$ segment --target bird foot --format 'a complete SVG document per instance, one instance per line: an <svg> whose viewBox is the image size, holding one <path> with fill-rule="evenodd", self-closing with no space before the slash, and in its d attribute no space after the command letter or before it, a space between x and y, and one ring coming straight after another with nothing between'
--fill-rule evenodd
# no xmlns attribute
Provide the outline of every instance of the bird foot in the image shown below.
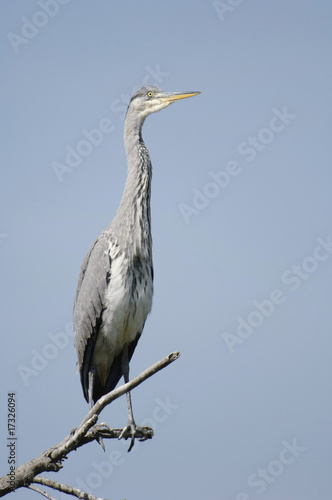
<svg viewBox="0 0 332 500"><path fill-rule="evenodd" d="M112 430L109 425L105 422L103 422L99 424L94 424L96 425L92 428L94 429L102 431L107 431L111 433L112 431Z"/></svg>
<svg viewBox="0 0 332 500"><path fill-rule="evenodd" d="M136 425L134 421L128 421L127 425L124 427L118 439L123 439L127 440L129 437L131 441L128 450L129 453L133 447L135 443L136 427Z"/></svg>
<svg viewBox="0 0 332 500"><path fill-rule="evenodd" d="M140 426L136 426L135 422L129 422L129 420L127 424L122 431L118 439L126 439L131 438L131 442L128 451L129 453L133 447L135 442L135 438L142 442L153 438L154 433L152 428L146 426L142 427Z"/></svg>
<svg viewBox="0 0 332 500"><path fill-rule="evenodd" d="M106 431L111 432L112 430L105 422L104 423L98 424L94 426L94 431L96 434L96 439L97 441L101 446L104 452L105 452L105 446L102 435L98 433L99 429L101 431Z"/></svg>

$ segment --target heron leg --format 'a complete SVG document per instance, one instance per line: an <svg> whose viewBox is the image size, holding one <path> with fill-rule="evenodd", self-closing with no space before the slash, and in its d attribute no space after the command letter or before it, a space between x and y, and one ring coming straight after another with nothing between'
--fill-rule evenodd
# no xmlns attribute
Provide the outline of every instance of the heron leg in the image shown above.
<svg viewBox="0 0 332 500"><path fill-rule="evenodd" d="M129 453L134 446L136 429L136 424L134 419L130 391L126 393L128 413L128 422L126 426L122 431L118 439L124 438L127 439L130 435L131 441L128 451ZM129 362L128 349L128 345L125 345L122 355L121 365L122 371L124 378L125 383L129 382Z"/></svg>
<svg viewBox="0 0 332 500"><path fill-rule="evenodd" d="M88 375L88 393L89 405L89 409L90 411L94 404L93 395L93 391L95 375L95 371L93 368L89 370ZM100 434L97 439L98 443L100 444L104 451L105 451L105 447L102 436Z"/></svg>
<svg viewBox="0 0 332 500"><path fill-rule="evenodd" d="M95 371L94 369L90 369L88 373L88 393L89 405L89 409L91 409L92 408L94 404L93 397L93 389L94 385Z"/></svg>

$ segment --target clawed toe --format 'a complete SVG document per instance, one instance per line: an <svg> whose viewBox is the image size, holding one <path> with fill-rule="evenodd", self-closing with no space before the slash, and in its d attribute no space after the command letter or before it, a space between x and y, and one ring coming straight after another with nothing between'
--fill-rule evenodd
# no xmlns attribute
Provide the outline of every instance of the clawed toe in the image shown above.
<svg viewBox="0 0 332 500"><path fill-rule="evenodd" d="M112 432L112 430L108 424L104 422L103 423L97 424L94 426L94 429L102 431L105 431Z"/></svg>
<svg viewBox="0 0 332 500"><path fill-rule="evenodd" d="M135 438L142 442L152 438L154 434L153 429L149 427L145 426L144 427L136 426L136 424L128 422L122 431L118 439L123 439L127 440L129 437L131 440L128 452L130 452L133 447L135 442Z"/></svg>
<svg viewBox="0 0 332 500"><path fill-rule="evenodd" d="M130 452L133 447L135 443L136 428L136 424L133 422L128 422L128 423L123 429L118 439L122 439L122 438L126 440L129 438L131 439L129 449L128 447L128 452Z"/></svg>

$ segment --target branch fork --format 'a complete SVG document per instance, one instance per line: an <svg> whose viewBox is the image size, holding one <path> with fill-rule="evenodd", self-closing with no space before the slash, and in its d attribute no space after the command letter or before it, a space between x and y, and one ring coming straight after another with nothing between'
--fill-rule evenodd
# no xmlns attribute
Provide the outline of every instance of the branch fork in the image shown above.
<svg viewBox="0 0 332 500"><path fill-rule="evenodd" d="M115 400L136 387L150 377L180 357L180 352L173 352L154 364L132 380L100 398L90 410L81 423L61 442L44 451L40 456L27 462L15 470L15 490L13 490L8 481L7 474L0 479L0 497L4 496L21 487L25 487L35 491L50 500L55 500L48 493L32 484L39 484L85 500L108 500L106 499L99 499L92 495L81 491L71 486L65 485L53 480L38 475L43 472L57 472L63 467L63 463L69 453L74 450L92 441L106 439L119 438L123 432L123 429L112 429L105 423L97 424L99 415L104 408ZM153 429L147 426L141 427L137 426L134 437L140 441L144 441L152 438L154 434ZM126 439L131 436L124 434L122 438Z"/></svg>

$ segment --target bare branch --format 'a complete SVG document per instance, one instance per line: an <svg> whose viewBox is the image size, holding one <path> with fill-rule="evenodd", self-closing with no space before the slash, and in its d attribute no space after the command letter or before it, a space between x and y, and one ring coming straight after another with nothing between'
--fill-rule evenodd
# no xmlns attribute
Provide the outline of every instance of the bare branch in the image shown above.
<svg viewBox="0 0 332 500"><path fill-rule="evenodd" d="M37 492L49 500L56 500L55 498L50 496L49 494L42 490L34 486L30 485L26 487Z"/></svg>
<svg viewBox="0 0 332 500"><path fill-rule="evenodd" d="M64 493L74 496L80 499L89 500L107 500L105 499L98 498L91 494L86 493L74 487L63 484L57 481L52 480L41 476L36 476L32 482L44 485L57 490Z"/></svg>
<svg viewBox="0 0 332 500"><path fill-rule="evenodd" d="M98 424L92 427L86 434L82 439L78 446L78 447L92 441L97 440L101 437L101 438L112 439L119 439L123 429L111 429L107 424L103 423L104 424ZM135 439L142 441L152 438L154 434L153 429L147 426L136 426Z"/></svg>
<svg viewBox="0 0 332 500"><path fill-rule="evenodd" d="M139 375L132 380L107 394L100 398L91 409L85 418L80 425L83 425L91 416L95 414L99 415L103 408L124 394L130 391L139 385L148 378L167 366L174 361L180 356L180 352L173 352L156 363L149 368L144 371Z"/></svg>
<svg viewBox="0 0 332 500"><path fill-rule="evenodd" d="M107 394L98 400L77 428L61 442L54 446L46 450L38 457L27 462L15 470L15 489L29 486L35 479L38 474L51 471L56 472L63 467L62 463L70 452L99 437L110 438L118 438L123 429L111 429L105 424L95 426L101 411L109 404L127 392L133 389L150 377L176 360L180 355L179 351L170 354L154 364L132 380ZM14 490L9 482L7 474L0 479L0 498ZM150 439L153 435L153 430L145 427L137 427L136 431L135 438L142 440Z"/></svg>

